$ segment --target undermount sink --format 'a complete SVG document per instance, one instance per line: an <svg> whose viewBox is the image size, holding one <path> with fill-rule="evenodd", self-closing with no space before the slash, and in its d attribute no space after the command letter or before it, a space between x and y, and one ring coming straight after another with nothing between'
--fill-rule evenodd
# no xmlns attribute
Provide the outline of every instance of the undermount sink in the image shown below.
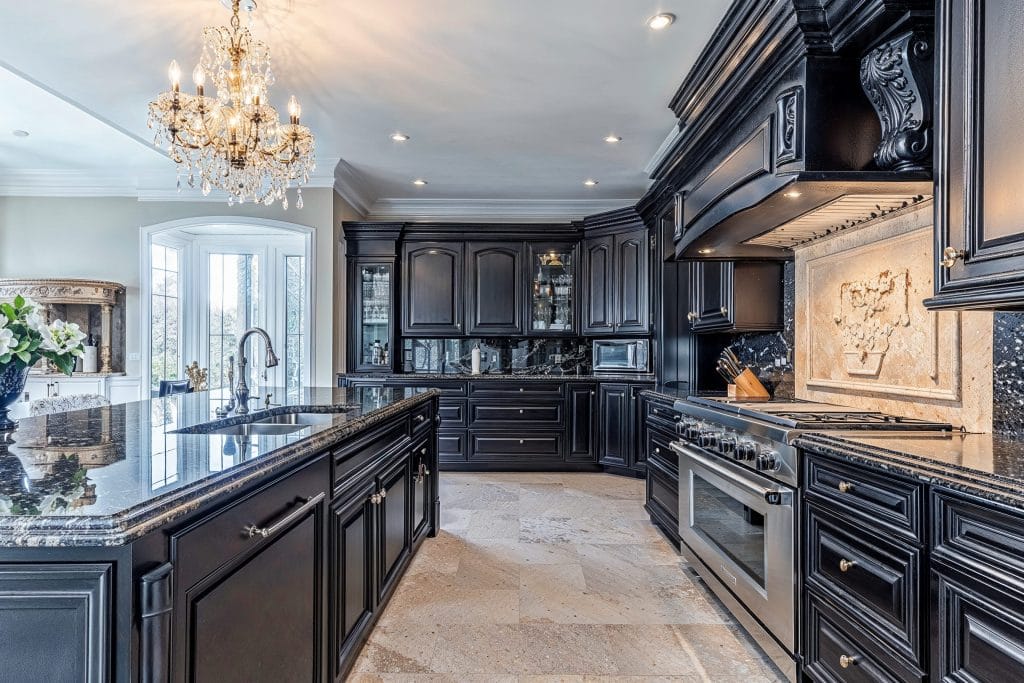
<svg viewBox="0 0 1024 683"><path fill-rule="evenodd" d="M224 420L190 426L176 431L176 433L209 434L240 436L263 436L286 435L314 426L331 425L335 414L348 412L351 408L347 406L333 407L329 412L304 412L296 410L261 417L258 413L247 416L248 420L244 422L235 422L231 424L222 424Z"/></svg>

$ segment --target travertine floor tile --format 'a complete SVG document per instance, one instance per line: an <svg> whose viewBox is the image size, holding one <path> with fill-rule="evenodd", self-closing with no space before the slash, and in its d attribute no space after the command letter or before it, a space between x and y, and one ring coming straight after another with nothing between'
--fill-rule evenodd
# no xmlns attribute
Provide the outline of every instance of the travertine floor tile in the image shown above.
<svg viewBox="0 0 1024 683"><path fill-rule="evenodd" d="M442 531L422 547L368 641L349 680L357 683L476 682L572 683L685 681L755 683L780 681L777 673L704 586L694 579L684 562L649 521L643 507L644 481L602 474L526 473L445 473L441 479Z"/></svg>

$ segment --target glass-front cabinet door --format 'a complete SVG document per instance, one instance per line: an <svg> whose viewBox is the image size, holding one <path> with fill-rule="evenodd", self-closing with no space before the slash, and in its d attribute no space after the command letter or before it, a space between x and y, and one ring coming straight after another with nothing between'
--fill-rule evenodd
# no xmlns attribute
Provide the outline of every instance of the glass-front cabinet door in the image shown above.
<svg viewBox="0 0 1024 683"><path fill-rule="evenodd" d="M576 332L577 288L578 284L577 253L575 246L563 244L530 244L529 278L530 288L528 299L530 310L528 319L530 334L570 334Z"/></svg>
<svg viewBox="0 0 1024 683"><path fill-rule="evenodd" d="M350 321L350 353L357 355L348 362L352 370L361 371L375 370L388 371L392 365L394 307L394 263L389 261L369 261L355 258L350 264L350 301L352 307Z"/></svg>

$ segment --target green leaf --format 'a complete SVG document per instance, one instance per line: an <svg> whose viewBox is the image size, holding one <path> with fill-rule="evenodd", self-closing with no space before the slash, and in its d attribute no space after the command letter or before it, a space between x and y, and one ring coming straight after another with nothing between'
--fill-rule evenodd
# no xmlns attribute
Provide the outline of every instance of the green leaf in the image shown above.
<svg viewBox="0 0 1024 683"><path fill-rule="evenodd" d="M24 351L16 352L17 357L24 363L27 365L30 363L31 358L30 354Z"/></svg>
<svg viewBox="0 0 1024 683"><path fill-rule="evenodd" d="M24 307L25 303L24 297L20 295L16 295L14 299L14 307L18 309Z"/></svg>
<svg viewBox="0 0 1024 683"><path fill-rule="evenodd" d="M12 322L16 319L16 315L14 307L8 302L3 302L5 303L0 304L0 311Z"/></svg>

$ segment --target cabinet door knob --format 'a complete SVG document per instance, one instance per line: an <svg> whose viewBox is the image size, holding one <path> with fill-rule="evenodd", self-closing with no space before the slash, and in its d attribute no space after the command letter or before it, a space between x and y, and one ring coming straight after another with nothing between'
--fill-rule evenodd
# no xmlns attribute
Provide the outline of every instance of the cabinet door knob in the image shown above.
<svg viewBox="0 0 1024 683"><path fill-rule="evenodd" d="M840 656L839 661L840 666L845 669L851 666L856 664L858 657L851 655L844 655L846 654Z"/></svg>
<svg viewBox="0 0 1024 683"><path fill-rule="evenodd" d="M521 393L525 391L525 389L521 387L520 389L519 387L519 392L521 392Z"/></svg>
<svg viewBox="0 0 1024 683"><path fill-rule="evenodd" d="M655 453L660 454L661 452L661 451L660 447L656 447L654 450Z"/></svg>
<svg viewBox="0 0 1024 683"><path fill-rule="evenodd" d="M520 446L521 445L525 443L525 441L524 439L520 439L519 442Z"/></svg>
<svg viewBox="0 0 1024 683"><path fill-rule="evenodd" d="M379 496L381 500L385 499L386 497L386 489L382 489L379 493Z"/></svg>
<svg viewBox="0 0 1024 683"><path fill-rule="evenodd" d="M424 447L420 449L421 454L426 455L427 453L427 449L428 448Z"/></svg>
<svg viewBox="0 0 1024 683"><path fill-rule="evenodd" d="M846 572L857 564L856 561L844 559L841 559L839 563L839 568L841 572Z"/></svg>
<svg viewBox="0 0 1024 683"><path fill-rule="evenodd" d="M696 313L691 311L687 313L687 320L692 321L696 319L697 318L697 314Z"/></svg>
<svg viewBox="0 0 1024 683"><path fill-rule="evenodd" d="M593 396L595 395L595 391L590 391L590 395Z"/></svg>
<svg viewBox="0 0 1024 683"><path fill-rule="evenodd" d="M726 307L724 306L720 308L720 311L721 315L726 316L728 315L728 310L730 310Z"/></svg>
<svg viewBox="0 0 1024 683"><path fill-rule="evenodd" d="M524 414L524 410L523 409L519 409L519 414Z"/></svg>
<svg viewBox="0 0 1024 683"><path fill-rule="evenodd" d="M966 255L965 250L952 247L946 247L942 253L942 257L939 261L940 266L950 270L955 265L958 260L964 260Z"/></svg>
<svg viewBox="0 0 1024 683"><path fill-rule="evenodd" d="M416 418L418 422L422 422L426 420L426 417L423 415L417 415Z"/></svg>
<svg viewBox="0 0 1024 683"><path fill-rule="evenodd" d="M370 500L372 504L376 505L380 504L381 500L381 496L379 494L375 493L375 494L371 495Z"/></svg>
<svg viewBox="0 0 1024 683"><path fill-rule="evenodd" d="M840 481L837 486L838 490L842 493L849 493L854 490L855 486L851 483L846 481Z"/></svg>

